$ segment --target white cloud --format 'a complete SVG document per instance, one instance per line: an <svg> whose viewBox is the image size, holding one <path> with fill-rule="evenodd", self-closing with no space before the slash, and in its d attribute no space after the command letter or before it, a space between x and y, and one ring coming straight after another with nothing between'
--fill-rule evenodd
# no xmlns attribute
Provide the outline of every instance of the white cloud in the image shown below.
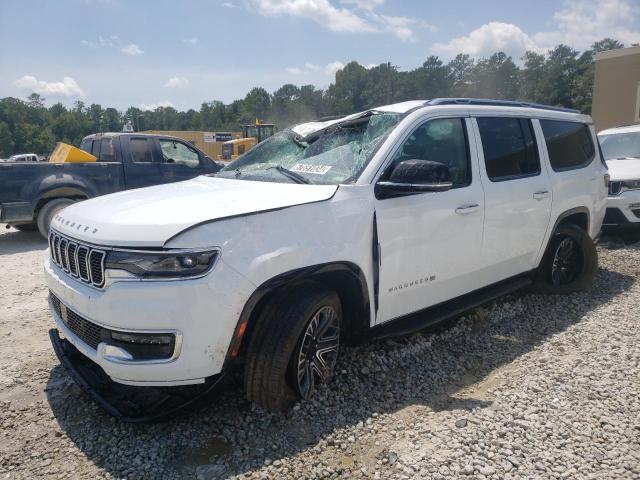
<svg viewBox="0 0 640 480"><path fill-rule="evenodd" d="M326 65L325 69L325 73L328 75L335 75L336 72L341 69L344 68L345 64L339 61L335 61Z"/></svg>
<svg viewBox="0 0 640 480"><path fill-rule="evenodd" d="M354 5L362 9L371 10L384 4L385 0L341 0L341 3L349 5Z"/></svg>
<svg viewBox="0 0 640 480"><path fill-rule="evenodd" d="M302 75L305 73L301 68L295 67L289 67L285 69L286 72L293 75Z"/></svg>
<svg viewBox="0 0 640 480"><path fill-rule="evenodd" d="M188 86L189 82L188 78L184 77L171 77L165 82L164 87L173 88L184 88Z"/></svg>
<svg viewBox="0 0 640 480"><path fill-rule="evenodd" d="M330 30L340 32L372 32L377 30L361 17L350 10L345 8L337 8L331 4L328 0L250 0L250 2L260 14L267 16L273 16L286 15L304 18L315 22Z"/></svg>
<svg viewBox="0 0 640 480"><path fill-rule="evenodd" d="M83 39L80 43L84 46L91 48L117 47L120 43L119 37L113 35L108 37L98 36L97 40L89 40Z"/></svg>
<svg viewBox="0 0 640 480"><path fill-rule="evenodd" d="M308 70L313 71L317 71L321 70L321 67L318 65L308 62L306 63L305 64L305 68Z"/></svg>
<svg viewBox="0 0 640 480"><path fill-rule="evenodd" d="M191 38L186 38L182 39L182 42L186 44L195 45L199 42L199 39L196 37L189 37Z"/></svg>
<svg viewBox="0 0 640 480"><path fill-rule="evenodd" d="M366 69L371 69L376 67L380 64L373 63L370 63L365 66Z"/></svg>
<svg viewBox="0 0 640 480"><path fill-rule="evenodd" d="M121 49L121 52L126 53L124 54L135 56L141 55L145 52L136 44L133 44L133 43L126 46Z"/></svg>
<svg viewBox="0 0 640 480"><path fill-rule="evenodd" d="M37 93L43 95L47 95L71 97L83 97L87 95L85 93L80 87L76 81L71 77L64 77L61 82L49 82L38 80L33 76L25 75L24 76L14 81L13 85L19 89Z"/></svg>
<svg viewBox="0 0 640 480"><path fill-rule="evenodd" d="M235 4L234 4L231 2L223 2L221 5L226 8L235 8Z"/></svg>
<svg viewBox="0 0 640 480"><path fill-rule="evenodd" d="M501 22L490 22L470 32L467 36L455 38L446 43L436 43L433 47L434 52L451 56L461 53L465 53L475 56L487 55L499 51L503 51L510 55L518 57L526 50L532 50L536 51L540 50L539 46L523 31L515 25Z"/></svg>
<svg viewBox="0 0 640 480"><path fill-rule="evenodd" d="M392 34L402 41L415 41L415 28L423 28L430 31L434 31L435 27L421 20L407 17L384 15L375 12L375 9L383 4L385 0L341 0L341 4L347 6L342 8L336 6L329 0L247 0L248 6L262 15L267 16L278 16L285 15L303 18L313 21L330 30L340 32L360 33L365 32L386 32Z"/></svg>
<svg viewBox="0 0 640 480"><path fill-rule="evenodd" d="M146 104L141 104L140 103L139 108L144 111L153 111L160 107L165 108L172 107L170 108L175 108L174 104L168 100L164 100L156 103Z"/></svg>
<svg viewBox="0 0 640 480"><path fill-rule="evenodd" d="M516 25L510 23L492 22L482 25L465 36L454 38L446 43L438 43L433 46L433 52L450 56L460 53L467 53L474 56L485 56L499 50L518 58L527 50L545 52L562 42L580 50L588 49L593 43L606 37L616 38L626 44L636 43L640 38L640 30L636 26L636 21L640 16L640 7L627 0L564 0L562 9L553 14L554 30L529 34Z"/></svg>

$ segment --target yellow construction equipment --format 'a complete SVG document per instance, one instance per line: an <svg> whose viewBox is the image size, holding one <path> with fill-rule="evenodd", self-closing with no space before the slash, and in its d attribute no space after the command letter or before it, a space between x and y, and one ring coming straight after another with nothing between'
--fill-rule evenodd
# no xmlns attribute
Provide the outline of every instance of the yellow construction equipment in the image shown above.
<svg viewBox="0 0 640 480"><path fill-rule="evenodd" d="M49 158L49 163L76 163L95 162L97 161L97 157L86 152L76 147L59 141Z"/></svg>
<svg viewBox="0 0 640 480"><path fill-rule="evenodd" d="M275 133L275 125L262 123L257 117L254 124L241 125L243 138L230 140L224 143L222 147L221 159L226 161L233 160L252 148L257 144L270 137Z"/></svg>

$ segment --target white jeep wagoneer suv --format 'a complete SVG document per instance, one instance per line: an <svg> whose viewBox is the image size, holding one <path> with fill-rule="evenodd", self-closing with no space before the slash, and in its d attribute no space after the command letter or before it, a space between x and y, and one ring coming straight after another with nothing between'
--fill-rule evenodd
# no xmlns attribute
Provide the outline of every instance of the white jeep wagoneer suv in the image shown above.
<svg viewBox="0 0 640 480"><path fill-rule="evenodd" d="M58 328L49 332L57 355L80 384L107 408L105 385L111 390L123 385L158 387L214 383L235 366L242 366L246 397L270 409L281 409L313 395L318 386L330 380L342 342L412 332L525 286L544 292L563 293L588 288L598 265L594 241L600 231L607 198L608 177L590 118L575 111L525 103L466 99L403 102L343 117L302 124L275 134L219 172L188 181L112 194L68 206L53 219L49 236L50 252L45 263L51 310ZM84 368L88 362L107 378L98 387Z"/></svg>
<svg viewBox="0 0 640 480"><path fill-rule="evenodd" d="M640 124L618 127L605 130L598 133L603 155L610 172L609 195L606 212L603 222L603 226L610 227L640 227Z"/></svg>

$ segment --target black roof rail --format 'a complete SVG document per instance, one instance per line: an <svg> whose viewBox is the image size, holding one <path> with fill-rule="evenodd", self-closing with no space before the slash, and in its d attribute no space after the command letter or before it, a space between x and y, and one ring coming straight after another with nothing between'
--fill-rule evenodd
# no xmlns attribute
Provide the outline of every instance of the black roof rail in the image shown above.
<svg viewBox="0 0 640 480"><path fill-rule="evenodd" d="M499 100L471 98L436 98L427 102L426 105L457 105L490 106L497 106L520 107L540 109L544 110L571 113L581 113L579 110L561 107L557 107L522 101Z"/></svg>

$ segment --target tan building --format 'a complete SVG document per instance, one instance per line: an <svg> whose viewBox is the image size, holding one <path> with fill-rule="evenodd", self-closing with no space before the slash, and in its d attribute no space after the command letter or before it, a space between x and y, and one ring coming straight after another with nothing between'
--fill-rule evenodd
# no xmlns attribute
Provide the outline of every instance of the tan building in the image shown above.
<svg viewBox="0 0 640 480"><path fill-rule="evenodd" d="M600 53L596 55L595 77L592 110L592 117L597 131L616 126L640 122L640 46L618 49Z"/></svg>
<svg viewBox="0 0 640 480"><path fill-rule="evenodd" d="M214 132L192 131L165 131L149 130L141 133L154 134L172 136L180 138L192 144L205 153L206 155L215 160L220 160L222 152L222 144L226 141L243 137L241 132Z"/></svg>

